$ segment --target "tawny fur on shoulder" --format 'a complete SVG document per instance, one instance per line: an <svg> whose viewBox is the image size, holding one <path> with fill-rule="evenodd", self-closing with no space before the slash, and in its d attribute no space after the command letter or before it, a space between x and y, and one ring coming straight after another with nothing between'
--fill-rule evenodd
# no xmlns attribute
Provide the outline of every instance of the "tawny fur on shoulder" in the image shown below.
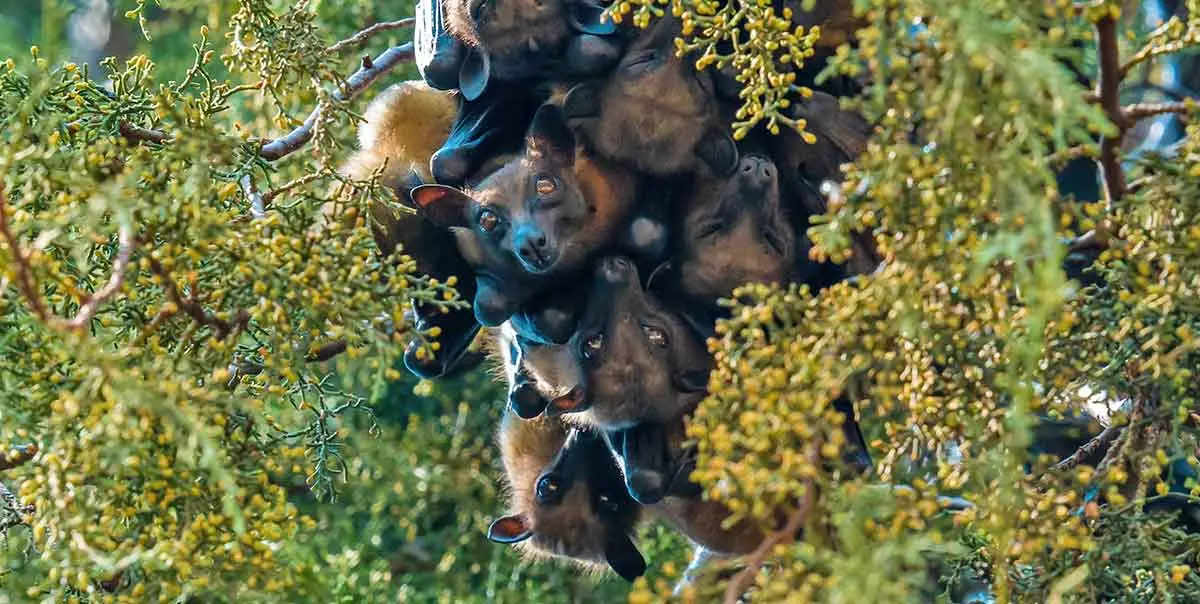
<svg viewBox="0 0 1200 604"><path fill-rule="evenodd" d="M384 90L368 106L358 130L360 150L353 155L342 168L343 173L354 178L366 178L387 161L381 180L385 186L396 187L411 170L415 170L427 181L433 181L430 172L430 158L447 140L456 116L457 102L454 93L435 90L421 80L400 82Z"/></svg>

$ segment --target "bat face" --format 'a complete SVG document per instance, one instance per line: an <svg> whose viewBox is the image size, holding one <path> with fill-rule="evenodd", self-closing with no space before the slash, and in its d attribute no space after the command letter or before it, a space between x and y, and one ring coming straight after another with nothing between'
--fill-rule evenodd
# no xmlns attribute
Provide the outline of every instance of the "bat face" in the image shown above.
<svg viewBox="0 0 1200 604"><path fill-rule="evenodd" d="M645 562L630 536L640 516L640 508L627 494L615 459L601 437L587 430L573 429L562 438L558 431L547 433L562 445L550 460L539 459L548 449L542 446L553 442L517 442L515 446L505 446L507 467L544 463L544 470L536 474L525 471L510 472L510 480L520 512L494 520L489 530L489 540L505 543L521 543L525 550L535 555L561 556L585 563L608 566L624 578L631 581L645 572ZM506 424L518 434L531 434L527 425ZM527 455L533 459L511 460L513 452ZM543 419L539 422L554 422L558 420Z"/></svg>
<svg viewBox="0 0 1200 604"><path fill-rule="evenodd" d="M530 419L540 417L550 404L573 406L573 403L561 403L559 399L572 400L579 395L581 378L579 365L567 346L537 342L518 333L510 321L501 326L498 349L503 356L506 377L509 385L508 406L519 418Z"/></svg>
<svg viewBox="0 0 1200 604"><path fill-rule="evenodd" d="M607 430L626 428L643 421L672 419L686 413L704 396L711 361L701 340L684 321L643 289L636 266L627 257L609 257L601 261L595 271L592 295L569 345L581 368L583 395L575 408L551 410L578 414L575 418L584 423Z"/></svg>
<svg viewBox="0 0 1200 604"><path fill-rule="evenodd" d="M735 288L748 282L785 283L796 260L797 241L781 207L776 165L768 158L760 155L743 155L734 175L718 182L704 182L698 187L685 212L678 270L681 290L697 298L713 299L729 296Z"/></svg>
<svg viewBox="0 0 1200 604"><path fill-rule="evenodd" d="M633 195L632 174L577 155L575 139L558 107L545 104L534 116L522 154L492 173L469 191L441 185L424 185L410 191L417 210L435 223L455 233L458 249L480 277L475 302L476 315L482 325L495 326L508 319L534 292L538 286L583 267L596 252L610 243L631 208Z"/></svg>
<svg viewBox="0 0 1200 604"><path fill-rule="evenodd" d="M736 161L736 149L728 133L728 124L721 119L712 76L709 72L696 70L693 57L675 57L674 39L679 34L679 20L666 16L638 35L606 81L597 86L586 84L574 88L564 103L592 146L601 154L650 174L662 176L685 173L703 164L719 175L729 172Z"/></svg>
<svg viewBox="0 0 1200 604"><path fill-rule="evenodd" d="M453 35L488 58L483 73L464 74L467 80L481 78L485 83L488 78L510 81L537 76L551 66L554 58L562 54L564 46L571 35L569 8L563 0L447 0L446 5L448 26Z"/></svg>

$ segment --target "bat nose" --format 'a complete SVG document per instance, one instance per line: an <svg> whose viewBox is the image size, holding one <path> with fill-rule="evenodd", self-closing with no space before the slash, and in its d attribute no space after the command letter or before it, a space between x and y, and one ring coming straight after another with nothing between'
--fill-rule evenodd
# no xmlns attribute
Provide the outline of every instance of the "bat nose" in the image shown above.
<svg viewBox="0 0 1200 604"><path fill-rule="evenodd" d="M610 283L615 284L625 283L630 280L634 272L634 267L632 263L629 259L622 257L610 257L603 260L600 265L599 269L601 277Z"/></svg>
<svg viewBox="0 0 1200 604"><path fill-rule="evenodd" d="M523 263L532 268L543 271L551 262L549 250L549 241L545 233L541 231L528 231L519 236L516 246L517 253Z"/></svg>
<svg viewBox="0 0 1200 604"><path fill-rule="evenodd" d="M739 163L738 172L742 178L750 179L762 185L768 185L775 177L775 168L772 162L766 158L754 155L747 155L741 159Z"/></svg>

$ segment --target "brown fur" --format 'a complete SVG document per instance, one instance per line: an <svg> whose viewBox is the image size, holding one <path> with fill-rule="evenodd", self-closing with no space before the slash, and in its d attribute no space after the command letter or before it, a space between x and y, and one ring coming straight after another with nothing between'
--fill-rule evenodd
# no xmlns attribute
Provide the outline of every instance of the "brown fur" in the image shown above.
<svg viewBox="0 0 1200 604"><path fill-rule="evenodd" d="M838 98L816 90L810 99L797 102L790 111L793 118L807 120L807 130L817 138L813 144L805 143L797 133L788 131L771 138L773 155L785 181L798 174L816 186L825 180L841 180L840 166L853 160L866 149L871 127L862 116L854 112L842 109ZM823 212L824 207L814 207L809 210L816 213Z"/></svg>
<svg viewBox="0 0 1200 604"><path fill-rule="evenodd" d="M744 555L754 550L765 537L764 533L749 521L741 520L728 529L723 528L722 524L730 515L729 509L719 502L707 501L697 498L672 497L665 498L662 502L649 507L652 514L684 535L695 544L718 554L729 555Z"/></svg>
<svg viewBox="0 0 1200 604"><path fill-rule="evenodd" d="M852 40L857 30L865 26L866 21L853 15L853 0L818 0L811 11L803 11L803 0L784 0L781 6L792 9L792 23L810 28L815 25L821 27L821 36L816 43L817 47L835 47Z"/></svg>
<svg viewBox="0 0 1200 604"><path fill-rule="evenodd" d="M527 344L521 347L520 356L514 361L510 356L510 346L520 346L510 323L506 322L492 333L490 351L499 362L499 369L493 374L505 379L510 388L514 383L518 372L522 371L535 382L538 392L548 400L566 396L580 381L580 369L574 357L565 345L535 345Z"/></svg>
<svg viewBox="0 0 1200 604"><path fill-rule="evenodd" d="M728 128L721 122L710 73L695 70L693 57L674 57L674 40L679 30L679 21L669 17L661 19L634 41L600 92L600 116L579 121L585 137L600 154L631 165L649 174L666 175L683 173L694 167L696 160L695 149L702 138L714 128Z"/></svg>
<svg viewBox="0 0 1200 604"><path fill-rule="evenodd" d="M566 8L563 0L446 0L445 6L447 26L452 35L490 55L492 71L503 80L510 71L524 71L530 57L553 55L565 43L570 34L566 18ZM472 18L472 9L485 2L478 20Z"/></svg>
<svg viewBox="0 0 1200 604"><path fill-rule="evenodd" d="M533 420L522 420L507 412L502 420L499 438L501 451L510 493L510 509L513 514L523 514L528 520L533 536L517 545L524 555L533 559L556 557L566 558L592 572L601 572L606 564L604 546L608 533L615 528L608 525L594 512L589 482L584 475L577 475L560 503L540 506L536 499L536 487L539 477L554 465L568 435L567 428L560 420L543 416ZM620 530L632 527L615 527Z"/></svg>
<svg viewBox="0 0 1200 604"><path fill-rule="evenodd" d="M380 182L394 189L411 170L415 169L427 181L432 180L429 171L430 158L443 144L448 137L457 112L457 104L452 93L435 90L422 81L406 81L392 86L380 93L367 107L358 130L360 150L351 156L340 172L354 178L365 179L387 161Z"/></svg>
<svg viewBox="0 0 1200 604"><path fill-rule="evenodd" d="M595 250L605 246L613 239L632 208L636 193L634 175L628 171L598 159L591 158L580 148L576 153L573 169L565 170L528 154L513 159L467 190L466 194L482 206L501 205L515 216L524 216L527 211L524 201L535 196L534 183L536 173L551 173L560 179L564 196L580 196L585 202L585 210L573 216L559 218L553 226L554 232L566 234L557 238L565 244L559 251L558 272L578 269ZM463 229L457 232L459 247L467 261L474 266L495 268L514 261L496 257L496 251L485 247L474 230Z"/></svg>
<svg viewBox="0 0 1200 604"><path fill-rule="evenodd" d="M729 296L736 287L752 282L769 283L788 282L798 246L781 209L776 169L766 158L745 154L735 175L723 179L701 178L697 182L684 217L679 275L681 287L685 293L700 298L713 299ZM769 175L754 177L751 173L764 171Z"/></svg>
<svg viewBox="0 0 1200 604"><path fill-rule="evenodd" d="M697 545L723 556L743 555L751 551L761 543L766 536L754 523L743 519L727 529L721 526L730 515L728 508L719 502L704 500L701 493L694 496L669 495L658 503L647 507L650 513L684 535ZM675 480L687 480L687 475L693 467L689 453L684 446L687 440L685 419L681 417L662 425L666 442L667 456L679 465L674 470L679 472Z"/></svg>
<svg viewBox="0 0 1200 604"><path fill-rule="evenodd" d="M532 420L523 420L510 413L506 413L501 421L498 437L502 461L510 491L512 510L528 513L535 509L534 486L541 475L553 462L567 437L568 427L556 419L543 417Z"/></svg>
<svg viewBox="0 0 1200 604"><path fill-rule="evenodd" d="M631 260L610 256L595 267L592 294L580 320L578 329L569 344L575 354L582 354L590 341L598 337L603 346L592 359L583 361L587 409L567 415L571 421L608 431L629 428L643 421L670 421L690 411L704 397L703 387L682 389L681 377L707 376L712 361L703 341L679 315L642 287L640 274ZM650 329L661 331L666 337L665 347L652 341L648 336Z"/></svg>

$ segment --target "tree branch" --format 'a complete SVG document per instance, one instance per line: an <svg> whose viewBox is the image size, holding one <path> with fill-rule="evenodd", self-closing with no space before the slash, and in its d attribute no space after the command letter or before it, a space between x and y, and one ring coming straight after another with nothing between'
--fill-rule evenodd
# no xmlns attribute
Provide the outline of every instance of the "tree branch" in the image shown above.
<svg viewBox="0 0 1200 604"><path fill-rule="evenodd" d="M26 254L21 248L8 222L8 204L5 190L0 186L0 234L9 248L13 258L12 263L18 289L27 302L36 317L43 322L47 322L50 315L38 291L31 274L31 269Z"/></svg>
<svg viewBox="0 0 1200 604"><path fill-rule="evenodd" d="M221 319L214 314L206 311L195 299L195 292L187 298L183 298L176 283L160 262L153 258L149 258L150 268L153 273L163 280L165 293L170 300L198 323L213 329L218 340L222 340L235 330L239 331L244 328L249 321L250 315L244 310L238 311L232 321Z"/></svg>
<svg viewBox="0 0 1200 604"><path fill-rule="evenodd" d="M9 452L0 452L0 472L18 467L31 460L38 453L38 448L36 444L30 443L30 444L14 446Z"/></svg>
<svg viewBox="0 0 1200 604"><path fill-rule="evenodd" d="M1124 430L1124 426L1110 426L1078 449L1070 456L1054 466L1054 470L1063 471L1073 469L1085 460L1102 451L1107 451Z"/></svg>
<svg viewBox="0 0 1200 604"><path fill-rule="evenodd" d="M815 504L816 498L816 485L815 478L810 477L803 480L804 493L797 507L781 529L768 535L746 558L747 566L730 579L724 594L724 604L736 604L766 560L778 545L793 542L797 534L804 525ZM812 465L819 462L819 447L815 441L807 445L805 458Z"/></svg>
<svg viewBox="0 0 1200 604"><path fill-rule="evenodd" d="M1121 198L1126 192L1125 176L1117 155L1128 124L1119 101L1119 86L1122 79L1117 36L1116 20L1111 16L1106 16L1098 20L1095 26L1099 53L1099 70L1097 88L1100 104L1109 119L1117 129L1117 134L1112 137L1105 137L1101 140L1100 151L1100 164L1108 200L1110 206Z"/></svg>
<svg viewBox="0 0 1200 604"><path fill-rule="evenodd" d="M354 98L380 77L401 64L412 61L415 55L412 42L390 48L373 59L364 56L361 68L347 78L342 89L331 94L331 102L341 102ZM302 124L284 136L264 143L259 150L260 156L269 161L276 161L300 149L312 139L315 127L329 103L320 103L309 115ZM161 130L143 128L124 121L118 125L119 134L131 140L163 144L172 141L172 136ZM403 27L412 23L412 18L398 21L377 24L329 48L332 52L360 42L381 31Z"/></svg>
<svg viewBox="0 0 1200 604"><path fill-rule="evenodd" d="M112 273L108 282L105 286L80 300L80 308L74 317L65 321L53 315L46 307L31 273L28 255L21 248L8 222L7 212L8 204L4 190L0 189L0 238L4 239L12 254L18 289L39 320L51 326L78 329L87 325L94 317L100 306L119 291L124 282L134 245L134 240L130 226L121 226L118 233L118 251L113 263Z"/></svg>
<svg viewBox="0 0 1200 604"><path fill-rule="evenodd" d="M127 139L135 141L150 142L158 144L164 144L174 139L164 131L144 128L136 126L126 121L121 121L118 126L119 133Z"/></svg>
<svg viewBox="0 0 1200 604"><path fill-rule="evenodd" d="M1173 17L1162 24L1147 36L1151 40L1121 66L1119 74L1122 79L1140 64L1152 58L1177 52L1187 48L1190 43L1186 40L1178 40L1155 46L1154 40L1168 33L1178 19Z"/></svg>
<svg viewBox="0 0 1200 604"><path fill-rule="evenodd" d="M82 301L76 316L65 323L66 327L76 329L86 326L93 318L101 305L119 291L123 286L134 243L131 230L128 226L122 225L119 230L118 236L119 248L113 263L112 273L108 282L104 287L88 296Z"/></svg>
<svg viewBox="0 0 1200 604"><path fill-rule="evenodd" d="M311 354L304 359L309 362L321 362L329 360L341 354L346 351L348 346L346 340L337 340L320 346Z"/></svg>
<svg viewBox="0 0 1200 604"><path fill-rule="evenodd" d="M411 17L394 21L377 23L361 31L350 37L336 43L327 48L326 51L330 53L336 53L348 47L361 45L365 41L379 32L398 29L411 26L415 23L415 19Z"/></svg>
<svg viewBox="0 0 1200 604"><path fill-rule="evenodd" d="M1121 109L1123 114L1129 121L1135 121L1146 118L1171 113L1185 115L1193 110L1194 104L1182 102L1169 102L1167 103L1140 103L1126 106Z"/></svg>
<svg viewBox="0 0 1200 604"><path fill-rule="evenodd" d="M364 65L347 79L342 90L331 94L331 102L341 102L355 97L377 79L400 64L413 60L414 52L412 42L388 49L367 64L364 60ZM264 144L258 153L266 160L274 161L294 152L303 146L312 139L314 128L326 109L328 103L321 103L312 111L303 124L284 136Z"/></svg>
<svg viewBox="0 0 1200 604"><path fill-rule="evenodd" d="M244 193L251 203L250 210L251 217L257 220L266 216L265 210L266 204L264 197L252 180L249 174L246 174L241 177L240 184Z"/></svg>

